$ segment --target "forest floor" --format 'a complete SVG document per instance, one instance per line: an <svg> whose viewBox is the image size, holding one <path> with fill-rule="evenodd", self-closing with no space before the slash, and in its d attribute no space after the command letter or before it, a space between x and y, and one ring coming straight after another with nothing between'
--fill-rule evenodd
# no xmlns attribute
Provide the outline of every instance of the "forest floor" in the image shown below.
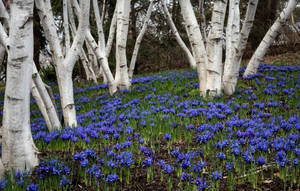
<svg viewBox="0 0 300 191"><path fill-rule="evenodd" d="M300 172L299 168L300 142L299 130L300 126L300 91L300 65L284 64L261 65L258 74L248 79L240 79L236 93L231 97L222 96L209 99L204 99L199 96L197 72L189 70L166 72L161 72L154 75L140 76L134 79L131 91L123 91L112 97L108 95L107 85L75 84L75 102L79 126L75 128L66 128L61 131L48 132L41 114L38 109L33 99L31 103L31 126L34 141L39 151L41 163L29 177L25 174L7 178L2 190L18 191L25 190L32 184L37 185L41 191L53 190L92 191L104 190L141 191L179 191L183 190L192 191L199 190L274 191L299 191ZM55 84L51 84L56 93L55 97L60 115L60 98ZM0 101L0 107L3 107L3 101ZM0 92L2 99L4 94Z"/></svg>

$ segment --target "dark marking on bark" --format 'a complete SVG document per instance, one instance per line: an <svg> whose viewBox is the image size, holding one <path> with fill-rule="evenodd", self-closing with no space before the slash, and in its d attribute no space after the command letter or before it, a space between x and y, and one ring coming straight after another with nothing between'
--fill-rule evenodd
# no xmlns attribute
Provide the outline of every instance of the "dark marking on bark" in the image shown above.
<svg viewBox="0 0 300 191"><path fill-rule="evenodd" d="M18 98L7 95L6 98L11 101L22 101L23 99Z"/></svg>
<svg viewBox="0 0 300 191"><path fill-rule="evenodd" d="M14 58L11 60L14 62L24 62L24 60L25 60L29 57L27 56L22 56L24 57Z"/></svg>

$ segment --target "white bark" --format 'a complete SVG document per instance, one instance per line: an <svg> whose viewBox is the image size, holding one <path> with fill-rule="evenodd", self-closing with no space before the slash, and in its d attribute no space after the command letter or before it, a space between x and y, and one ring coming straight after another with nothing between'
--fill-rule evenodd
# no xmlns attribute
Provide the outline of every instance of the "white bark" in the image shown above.
<svg viewBox="0 0 300 191"><path fill-rule="evenodd" d="M32 96L36 102L37 105L45 121L46 125L50 131L50 128L51 130L52 125L49 118L47 111L40 94L39 93L39 92L33 80L32 83L31 92Z"/></svg>
<svg viewBox="0 0 300 191"><path fill-rule="evenodd" d="M4 5L2 0L0 2L0 18L2 18L4 22L4 26L7 27L8 27L9 23L9 15Z"/></svg>
<svg viewBox="0 0 300 191"><path fill-rule="evenodd" d="M3 164L6 169L13 169L16 171L32 170L39 162L36 149L33 141L30 126L30 94L33 53L33 12L34 0L15 0L10 5L11 12L10 25L9 49L8 54L7 77L4 104L2 135L2 160Z"/></svg>
<svg viewBox="0 0 300 191"><path fill-rule="evenodd" d="M91 80L96 84L97 84L97 79L92 66L91 67L91 62L94 60L89 60L83 48L82 48L80 56L81 61L83 65L87 79L88 81L92 81Z"/></svg>
<svg viewBox="0 0 300 191"><path fill-rule="evenodd" d="M255 15L258 3L258 0L250 0L248 4L248 6L244 23L241 31L239 34L237 45L232 47L233 48L231 53L232 57L229 57L232 59L225 63L223 81L223 85L224 91L226 95L231 95L235 92L235 88L237 84L239 73L240 66L243 54L244 54L246 47L249 35L251 31L255 17ZM235 34L234 30L232 34Z"/></svg>
<svg viewBox="0 0 300 191"><path fill-rule="evenodd" d="M114 95L117 91L117 87L114 79L109 67L108 61L106 55L105 49L103 49L100 47L98 45L91 34L90 30L87 30L85 35L86 39L86 40L94 52L96 56L99 63L101 63L101 66L106 77L108 81L109 89L111 95ZM80 8L76 1L73 1L74 9L76 14L78 15L80 11Z"/></svg>
<svg viewBox="0 0 300 191"><path fill-rule="evenodd" d="M106 12L106 0L103 0L102 14L101 17L101 22L104 23L105 16Z"/></svg>
<svg viewBox="0 0 300 191"><path fill-rule="evenodd" d="M42 80L36 68L35 64L33 64L33 72L32 76L33 82L36 87L41 98L47 114L50 121L51 125L48 126L49 131L57 130L61 129L61 126L58 115L57 116L56 108L52 101Z"/></svg>
<svg viewBox="0 0 300 191"><path fill-rule="evenodd" d="M68 11L68 7L67 5L69 0L63 0L63 24L64 30L65 44L66 52L68 52L70 47L70 35L69 26Z"/></svg>
<svg viewBox="0 0 300 191"><path fill-rule="evenodd" d="M118 87L123 90L126 89L127 91L130 87L130 83L128 73L126 51L128 32L129 22L130 4L131 0L119 0L117 5L118 7L117 23L116 44L116 69L115 80Z"/></svg>
<svg viewBox="0 0 300 191"><path fill-rule="evenodd" d="M6 9L4 5L2 0L0 2L0 18L4 18L8 19L9 18L9 14L8 14Z"/></svg>
<svg viewBox="0 0 300 191"><path fill-rule="evenodd" d="M6 32L2 24L0 22L0 44L2 44L8 51L7 45L8 47L8 37Z"/></svg>
<svg viewBox="0 0 300 191"><path fill-rule="evenodd" d="M107 57L109 57L113 43L115 36L116 29L117 25L117 18L118 4L119 0L117 0L116 6L113 16L110 27L109 34L106 46L106 53Z"/></svg>
<svg viewBox="0 0 300 191"><path fill-rule="evenodd" d="M204 6L205 2L205 0L199 0L200 17L200 25L203 39L205 46L207 42L207 41L206 24L206 19Z"/></svg>
<svg viewBox="0 0 300 191"><path fill-rule="evenodd" d="M194 13L190 0L179 0L184 21L187 29L187 33L190 41L195 51L195 57L197 68L198 76L200 84L200 93L202 96L206 96L206 81L207 75L206 68L208 61L207 55L205 47L200 30L199 26Z"/></svg>
<svg viewBox="0 0 300 191"><path fill-rule="evenodd" d="M117 91L117 87L113 76L111 70L110 70L107 57L105 55L105 49L104 51L100 49L91 34L89 30L86 34L86 39L89 44L93 50L96 56L99 63L101 63L101 66L104 73L108 82L109 87L110 95L114 95Z"/></svg>
<svg viewBox="0 0 300 191"><path fill-rule="evenodd" d="M255 74L261 61L262 61L265 54L267 50L274 41L274 40L280 32L280 30L292 13L296 6L296 0L289 0L289 1L286 8L282 11L279 17L272 26L266 34L259 46L256 50L249 63L244 74L244 77Z"/></svg>
<svg viewBox="0 0 300 191"><path fill-rule="evenodd" d="M4 28L0 22L0 66L3 62L5 57L5 55L8 50L8 37L4 29Z"/></svg>
<svg viewBox="0 0 300 191"><path fill-rule="evenodd" d="M89 61L83 47L81 47L81 52L79 56L82 64L84 68L87 80L89 81L92 80L97 84L97 78L95 74L94 70L91 65L91 62L93 62L92 58L90 61ZM68 2L67 7L68 15L70 23L71 33L73 38L75 38L76 34L76 29L75 20L72 8L71 2ZM89 46L88 47L88 53L91 54L91 52Z"/></svg>
<svg viewBox="0 0 300 191"><path fill-rule="evenodd" d="M146 16L144 21L143 26L138 36L135 44L133 53L130 64L129 71L129 77L130 83L131 83L134 71L137 58L138 53L140 46L141 43L145 33L147 29L148 24L150 19L154 4L154 0L151 0L150 4L148 8Z"/></svg>
<svg viewBox="0 0 300 191"><path fill-rule="evenodd" d="M103 28L103 18L105 13L102 14L102 17L100 17L99 6L98 7L98 2L97 0L93 0L93 3L94 13L96 21L98 36L98 46L99 46L102 53L100 53L106 57L106 59L108 58L106 50L105 42L105 38ZM102 67L100 65L100 69L99 74L103 76L103 81L105 85L107 83L107 79L106 76L103 71ZM104 12L105 10L105 3L104 1L103 10ZM108 64L108 61L107 62Z"/></svg>
<svg viewBox="0 0 300 191"><path fill-rule="evenodd" d="M214 3L214 8L213 10L211 23L212 25L211 29L209 33L207 45L208 62L207 69L207 87L206 87L209 92L209 95L212 96L218 95L221 93L222 81L222 53L223 37L224 23L227 5L227 0L216 0Z"/></svg>
<svg viewBox="0 0 300 191"><path fill-rule="evenodd" d="M239 8L240 0L229 0L229 8L227 24L226 29L226 56L224 68L224 76L228 70L228 69L231 64L232 64L233 60L233 53L237 47L237 42L239 37L240 29L240 12Z"/></svg>
<svg viewBox="0 0 300 191"><path fill-rule="evenodd" d="M72 72L76 61L81 51L82 46L85 38L85 34L88 27L89 14L90 4L90 0L81 1L81 6L82 10L80 14L78 28L72 44L69 50L66 54L65 59L62 54L62 48L60 46L52 12L50 0L36 0L36 5L39 10L39 13L46 37L49 43L51 50L53 54L53 59L55 63L59 89L61 97L61 102L64 116L65 126L77 126L76 112L75 108L73 91Z"/></svg>
<svg viewBox="0 0 300 191"><path fill-rule="evenodd" d="M182 49L186 55L189 62L191 68L196 68L196 63L195 59L190 51L180 36L178 31L172 19L172 17L168 10L165 0L162 0L162 2L164 13L166 16L167 22L173 33L178 44Z"/></svg>

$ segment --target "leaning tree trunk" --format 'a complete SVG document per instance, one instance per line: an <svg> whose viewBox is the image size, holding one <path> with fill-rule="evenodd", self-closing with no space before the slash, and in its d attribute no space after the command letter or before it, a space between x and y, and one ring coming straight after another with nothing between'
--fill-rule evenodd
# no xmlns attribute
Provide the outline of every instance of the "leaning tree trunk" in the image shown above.
<svg viewBox="0 0 300 191"><path fill-rule="evenodd" d="M138 36L135 44L134 49L131 60L129 70L129 78L131 84L133 76L133 75L137 58L139 49L140 47L141 42L145 33L147 29L147 28L150 18L154 4L154 0L151 0L150 4L148 8L146 16L144 21L143 26Z"/></svg>
<svg viewBox="0 0 300 191"><path fill-rule="evenodd" d="M56 107L53 103L49 94L45 86L45 85L40 76L34 63L33 66L33 73L32 77L34 86L37 88L38 92L37 96L39 95L46 111L47 117L44 114L45 120L49 119L50 123L50 125L47 125L50 132L51 131L57 130L61 129L61 125L59 119L56 109ZM39 107L42 112L43 108ZM39 97L35 97L38 99Z"/></svg>
<svg viewBox="0 0 300 191"><path fill-rule="evenodd" d="M244 74L244 77L255 74L257 71L259 65L263 59L264 55L265 55L267 50L274 41L274 40L279 34L282 27L286 22L289 18L291 14L296 7L296 0L289 0L289 1L286 8L282 11L279 17L272 26L269 30L256 50L249 63Z"/></svg>
<svg viewBox="0 0 300 191"><path fill-rule="evenodd" d="M226 95L232 95L235 91L236 86L237 84L242 57L245 51L247 44L248 38L252 28L258 3L258 0L250 0L248 4L248 6L244 23L241 31L239 35L237 45L231 48L233 48L233 49L230 56L231 59L226 62L225 63L223 79L223 85L224 91Z"/></svg>
<svg viewBox="0 0 300 191"><path fill-rule="evenodd" d="M99 63L101 63L101 66L108 82L110 94L113 95L117 92L117 87L114 79L109 67L108 60L106 56L106 53L103 47L104 46L101 46L99 47L92 35L90 31L91 30L87 30L85 34L85 37L87 42L93 51L96 56ZM73 4L76 15L79 15L80 11L80 8L77 2L73 0Z"/></svg>
<svg viewBox="0 0 300 191"><path fill-rule="evenodd" d="M222 57L223 47L222 49L223 41L223 35L224 23L227 6L227 0L218 0L214 2L214 7L211 21L212 25L211 29L209 33L207 45L208 62L207 69L207 82L206 87L209 94L211 96L219 95L221 93L222 81Z"/></svg>
<svg viewBox="0 0 300 191"><path fill-rule="evenodd" d="M184 52L186 55L189 62L191 68L195 69L196 67L196 63L195 59L190 51L180 36L180 35L174 23L171 15L169 11L168 10L167 3L166 5L166 0L162 0L162 3L165 16L166 16L167 22L173 33L178 44Z"/></svg>
<svg viewBox="0 0 300 191"><path fill-rule="evenodd" d="M130 4L131 0L120 0L117 4L118 8L117 23L116 44L116 69L115 80L118 87L123 90L128 90L130 87L130 82L128 74L127 60L126 51L127 41L129 22Z"/></svg>
<svg viewBox="0 0 300 191"><path fill-rule="evenodd" d="M195 57L197 68L198 76L200 84L200 93L202 96L206 96L206 78L207 80L206 68L208 61L207 55L205 47L200 30L199 26L194 13L190 0L179 0L180 6L181 6L181 10L186 27L188 36L192 46L194 47L195 53Z"/></svg>
<svg viewBox="0 0 300 191"><path fill-rule="evenodd" d="M16 171L32 170L39 162L37 155L37 151L33 141L30 126L30 92L32 75L33 47L33 17L32 19L34 2L33 0L15 0L10 5L11 12L10 25L10 31L8 57L7 72L7 78L4 102L2 146L2 160L4 167L8 169L12 168Z"/></svg>

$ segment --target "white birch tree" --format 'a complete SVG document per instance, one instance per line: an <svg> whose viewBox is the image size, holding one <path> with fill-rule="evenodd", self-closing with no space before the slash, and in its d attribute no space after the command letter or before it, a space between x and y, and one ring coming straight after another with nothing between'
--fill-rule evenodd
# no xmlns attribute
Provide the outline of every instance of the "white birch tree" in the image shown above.
<svg viewBox="0 0 300 191"><path fill-rule="evenodd" d="M195 69L196 67L196 62L194 57L184 42L180 36L180 35L174 23L171 15L168 9L166 2L166 0L162 0L161 3L162 1L163 10L167 20L167 22L172 32L173 33L178 44L184 52L186 55L189 62L191 68Z"/></svg>
<svg viewBox="0 0 300 191"><path fill-rule="evenodd" d="M7 44L8 50L7 79L5 92L4 105L2 135L2 156L3 168L8 169L13 169L16 171L32 170L39 162L37 155L37 150L33 141L30 126L30 90L32 81L33 57L33 14L34 0L14 0L10 5L10 16L9 31L10 31Z"/></svg>
<svg viewBox="0 0 300 191"><path fill-rule="evenodd" d="M117 7L118 7L117 16L117 21L116 42L116 69L115 80L118 87L122 90L126 89L127 91L130 87L130 82L128 73L127 58L126 52L127 42L128 33L129 21L130 7L131 0L118 0Z"/></svg>
<svg viewBox="0 0 300 191"><path fill-rule="evenodd" d="M147 11L146 16L144 20L143 26L136 40L133 53L131 59L129 70L129 76L130 84L131 84L135 67L136 62L140 46L145 33L147 29L148 25L150 19L154 4L154 0L151 0Z"/></svg>
<svg viewBox="0 0 300 191"><path fill-rule="evenodd" d="M39 108L46 122L47 128L48 126L49 131L52 131L56 129L60 129L61 125L59 119L56 109L55 103L52 99L48 92L46 87L41 78L36 68L35 63L33 63L33 68L31 94L32 92L33 97L36 101ZM7 51L9 51L9 39L7 34L2 24L0 24L0 43L1 47L7 47ZM7 19L9 19L9 15L8 14Z"/></svg>
<svg viewBox="0 0 300 191"><path fill-rule="evenodd" d="M280 30L290 17L293 11L296 7L296 0L289 0L286 7L281 13L280 15L275 22L268 31L258 47L255 52L247 66L246 70L244 74L244 77L255 74L257 71L259 65L262 61L265 54L268 49L280 32Z"/></svg>
<svg viewBox="0 0 300 191"><path fill-rule="evenodd" d="M208 63L206 67L207 73L206 86L207 92L208 90L209 95L213 96L221 94L222 75L222 63L223 53L222 55L223 49L223 37L224 23L227 6L227 0L216 0L214 3L214 7L212 15L211 24L211 28L208 37L207 45L206 47L208 58Z"/></svg>
<svg viewBox="0 0 300 191"><path fill-rule="evenodd" d="M197 71L200 85L200 95L205 96L206 96L206 92L207 90L206 85L207 73L206 69L208 62L208 58L205 46L202 37L198 23L191 4L190 0L179 0L180 6L181 6L181 10L186 27L187 33L191 44L194 49L195 54L194 55L197 67Z"/></svg>
<svg viewBox="0 0 300 191"><path fill-rule="evenodd" d="M90 9L90 0L86 0L80 2L82 10L80 14L78 27L76 33L69 51L67 51L65 57L62 53L63 48L61 47L59 37L58 39L57 30L54 21L51 4L50 0L36 0L35 2L38 9L41 22L43 28L44 28L46 39L48 40L52 54L56 71L57 78L61 100L61 104L63 112L64 121L66 126L77 126L76 111L74 101L73 87L72 74L73 69L79 55L84 42L86 32L88 28L88 24Z"/></svg>
<svg viewBox="0 0 300 191"><path fill-rule="evenodd" d="M226 63L225 61L223 80L223 85L224 91L226 95L231 95L235 92L235 88L237 84L242 57L244 53L246 48L247 42L255 17L255 15L258 3L258 0L249 0L245 19L243 25L242 29L239 33L235 33L239 30L235 30L234 24L232 29L231 34L229 32L229 36L232 36L231 47L225 47L232 49L230 54L226 55L226 59L228 56L229 58ZM238 39L237 44L235 41L236 34L238 35ZM235 9L238 9L238 5L234 3ZM227 40L230 41L230 39Z"/></svg>

